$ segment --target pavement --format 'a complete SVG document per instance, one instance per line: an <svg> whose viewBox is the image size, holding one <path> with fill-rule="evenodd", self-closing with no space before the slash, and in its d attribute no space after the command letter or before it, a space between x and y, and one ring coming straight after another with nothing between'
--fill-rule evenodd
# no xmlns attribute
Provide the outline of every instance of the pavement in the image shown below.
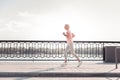
<svg viewBox="0 0 120 80"><path fill-rule="evenodd" d="M0 64L0 72L19 72L24 73L28 72L27 73L31 72L36 73L44 73L48 72L53 73L120 73L120 66L118 63L118 69L115 69L115 63L106 63L102 61L82 61L82 64L78 67L77 68L78 62L76 61L67 61L69 62L65 65L63 65L63 61L33 61L35 62L31 61L1 61ZM120 78L118 77L113 77L115 78L111 77L0 77L0 80L120 80Z"/></svg>

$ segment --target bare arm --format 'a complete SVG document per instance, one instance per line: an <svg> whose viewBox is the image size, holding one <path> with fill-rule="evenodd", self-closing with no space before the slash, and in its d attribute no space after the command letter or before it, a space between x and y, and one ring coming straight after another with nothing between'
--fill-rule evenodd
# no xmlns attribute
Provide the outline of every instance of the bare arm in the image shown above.
<svg viewBox="0 0 120 80"><path fill-rule="evenodd" d="M63 32L63 35L66 36L65 32Z"/></svg>
<svg viewBox="0 0 120 80"><path fill-rule="evenodd" d="M75 36L72 32L72 37L76 37Z"/></svg>

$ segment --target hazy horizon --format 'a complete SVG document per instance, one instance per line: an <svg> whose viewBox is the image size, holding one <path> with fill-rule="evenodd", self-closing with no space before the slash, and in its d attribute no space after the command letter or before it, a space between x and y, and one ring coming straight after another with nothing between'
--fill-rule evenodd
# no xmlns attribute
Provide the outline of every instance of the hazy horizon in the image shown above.
<svg viewBox="0 0 120 80"><path fill-rule="evenodd" d="M99 41L120 41L120 36L119 38L120 33L119 28L120 30L120 0L0 0L0 40L65 40L65 38L62 34L64 30L64 24L69 24L71 28L71 31L76 35L74 39L74 40L78 40Z"/></svg>

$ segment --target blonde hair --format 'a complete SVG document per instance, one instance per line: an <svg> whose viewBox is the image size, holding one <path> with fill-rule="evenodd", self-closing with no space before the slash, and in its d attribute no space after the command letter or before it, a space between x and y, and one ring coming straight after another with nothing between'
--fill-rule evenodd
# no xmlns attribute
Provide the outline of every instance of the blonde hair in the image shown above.
<svg viewBox="0 0 120 80"><path fill-rule="evenodd" d="M67 29L71 28L70 27L69 24L65 24L64 28Z"/></svg>

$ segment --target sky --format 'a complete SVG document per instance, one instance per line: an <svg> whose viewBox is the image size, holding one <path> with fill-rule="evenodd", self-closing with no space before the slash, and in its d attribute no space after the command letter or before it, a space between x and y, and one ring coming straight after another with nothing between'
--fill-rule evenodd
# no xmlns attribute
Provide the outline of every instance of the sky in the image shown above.
<svg viewBox="0 0 120 80"><path fill-rule="evenodd" d="M120 0L0 0L0 40L65 40L65 37L61 33L65 32L64 27L65 24L69 24L70 26L71 31L75 34L75 36L74 40L81 41L119 41L120 39L119 34L120 36Z"/></svg>

